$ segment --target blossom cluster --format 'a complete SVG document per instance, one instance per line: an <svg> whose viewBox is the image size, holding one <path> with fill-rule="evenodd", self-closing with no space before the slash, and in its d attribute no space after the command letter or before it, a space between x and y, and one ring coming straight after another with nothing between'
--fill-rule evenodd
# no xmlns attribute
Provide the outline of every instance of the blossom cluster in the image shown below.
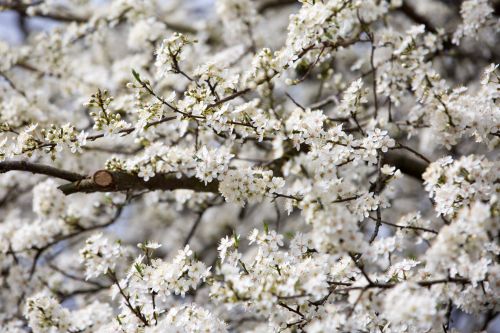
<svg viewBox="0 0 500 333"><path fill-rule="evenodd" d="M85 246L80 252L82 262L86 265L86 278L89 279L93 277L97 277L103 274L106 274L114 270L118 259L124 254L119 243L112 243L106 238L104 238L102 232L87 239Z"/></svg>
<svg viewBox="0 0 500 333"><path fill-rule="evenodd" d="M174 173L177 177L186 176L190 177L194 176L206 184L214 180L221 179L228 169L233 156L226 147L214 148L208 148L204 146L197 151L190 149L184 149L176 147L168 148L160 144L155 143L145 149L143 155L125 161L114 159L108 160L108 169L114 171L125 171L135 173L141 178L147 181L159 174L165 174Z"/></svg>
<svg viewBox="0 0 500 333"><path fill-rule="evenodd" d="M251 203L262 201L264 196L271 196L277 193L284 185L284 180L280 177L273 177L273 172L246 168L248 169L243 169L229 170L220 182L219 190L226 200L226 201L236 203L243 205L248 202Z"/></svg>
<svg viewBox="0 0 500 333"><path fill-rule="evenodd" d="M96 302L89 304L88 307L74 311L71 311L61 306L57 299L45 293L39 293L29 298L27 302L25 311L30 327L37 332L48 332L77 331L82 331L87 330L93 326L101 326L106 324L112 316L112 309L108 304Z"/></svg>
<svg viewBox="0 0 500 333"><path fill-rule="evenodd" d="M498 181L498 176L499 172L498 163L491 162L485 158L470 155L461 157L460 159L455 161L450 156L442 158L431 164L423 175L424 183L427 190L436 203L436 210L438 214L447 215L451 215L459 209L477 200L486 200L499 190Z"/></svg>

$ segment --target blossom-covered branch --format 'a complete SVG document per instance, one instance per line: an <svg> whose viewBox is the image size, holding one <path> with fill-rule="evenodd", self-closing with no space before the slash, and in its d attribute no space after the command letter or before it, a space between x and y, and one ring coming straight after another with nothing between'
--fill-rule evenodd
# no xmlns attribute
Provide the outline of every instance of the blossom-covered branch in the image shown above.
<svg viewBox="0 0 500 333"><path fill-rule="evenodd" d="M0 255L0 331L21 333L295 332L466 332L464 321L483 331L494 329L500 295L499 224L500 71L498 65L498 6L491 0L467 0L451 5L449 1L354 0L74 1L0 1L0 10L10 11L20 19L11 27L24 37L15 43L0 41Z"/></svg>

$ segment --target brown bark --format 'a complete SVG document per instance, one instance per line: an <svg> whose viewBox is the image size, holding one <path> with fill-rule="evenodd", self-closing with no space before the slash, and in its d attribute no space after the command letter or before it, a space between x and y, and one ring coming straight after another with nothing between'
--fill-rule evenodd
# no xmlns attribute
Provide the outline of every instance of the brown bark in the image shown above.
<svg viewBox="0 0 500 333"><path fill-rule="evenodd" d="M59 169L51 166L40 164L33 163L26 161L2 161L0 164L0 174L5 173L11 171L25 171L30 172L34 174L42 174L74 182L85 178L87 176L76 173L69 171Z"/></svg>
<svg viewBox="0 0 500 333"><path fill-rule="evenodd" d="M184 189L193 190L199 192L209 192L218 193L218 182L214 181L210 183L205 184L199 180L193 177L184 177L178 178L173 174L158 174L146 181L136 175L123 172L113 172L105 170L99 170L94 174L92 178L74 182L60 186L59 189L67 195L78 193L109 192L114 192L132 190L169 190Z"/></svg>

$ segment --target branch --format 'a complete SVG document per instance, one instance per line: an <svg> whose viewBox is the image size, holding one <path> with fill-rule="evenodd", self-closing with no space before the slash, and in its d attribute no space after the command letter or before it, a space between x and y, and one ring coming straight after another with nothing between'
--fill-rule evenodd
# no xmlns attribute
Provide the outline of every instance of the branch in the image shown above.
<svg viewBox="0 0 500 333"><path fill-rule="evenodd" d="M369 285L374 285L374 283L372 279L369 276L366 271L365 271L363 262L358 258L357 260L354 255L355 254L349 253L349 255L356 267L360 270L362 274L365 278L368 281Z"/></svg>
<svg viewBox="0 0 500 333"><path fill-rule="evenodd" d="M268 10L273 9L277 9L290 5L294 5L298 4L297 0L269 0L264 2L259 6L258 7L258 11L261 15L262 14Z"/></svg>
<svg viewBox="0 0 500 333"><path fill-rule="evenodd" d="M206 185L198 179L191 177L178 178L173 174L158 174L154 177L146 181L135 175L124 172L113 172L105 170L99 170L90 178L84 175L56 168L51 166L23 161L4 161L0 163L0 174L12 171L26 171L35 174L41 174L69 181L72 183L60 185L59 189L67 195L77 193L112 192L131 190L165 190L188 189L200 192L218 192L218 182L214 181Z"/></svg>
<svg viewBox="0 0 500 333"><path fill-rule="evenodd" d="M412 20L417 23L425 25L426 29L427 30L433 33L437 33L437 30L435 26L424 16L418 13L412 6L408 4L408 1L404 1L399 9L399 10Z"/></svg>
<svg viewBox="0 0 500 333"><path fill-rule="evenodd" d="M204 211L201 211L197 216L189 232L189 233L184 242L184 246L188 245L193 236L194 236L195 232L199 225L202 219Z"/></svg>
<svg viewBox="0 0 500 333"><path fill-rule="evenodd" d="M176 116L165 116L158 120L147 123L144 127L144 129L148 129L150 127L154 126L176 119ZM47 142L45 143L40 143L38 146L24 150L23 152L31 151L42 148L53 148L58 144L51 142ZM122 137L129 134L136 130L136 127L128 127L130 128L125 128L118 131L117 134L123 134ZM87 141L96 141L96 140L104 137L106 133L101 133L93 135L87 137ZM70 138L70 142L75 142L78 140L75 138L71 139ZM85 146L83 148L87 149L90 147Z"/></svg>
<svg viewBox="0 0 500 333"><path fill-rule="evenodd" d="M430 287L434 285L441 284L445 284L452 283L466 285L471 284L470 280L463 278L453 278L449 277L449 278L433 280L425 280L414 282L422 287ZM383 289L388 289L393 288L401 282L393 283L383 283L373 282L375 283L370 283L364 286L351 286L344 288L336 288L334 292L349 292L353 290L360 290L376 288Z"/></svg>
<svg viewBox="0 0 500 333"><path fill-rule="evenodd" d="M131 190L166 190L187 189L199 192L218 192L218 182L216 181L206 184L193 177L178 178L173 174L158 174L147 181L135 175L124 172L113 172L105 170L100 170L95 173L91 179L85 179L60 186L59 189L67 195L78 193L109 192L113 192Z"/></svg>
<svg viewBox="0 0 500 333"><path fill-rule="evenodd" d="M48 13L38 12L31 16L27 17L38 17L50 19L63 22L71 22L84 23L88 21L88 18L84 17L77 16L70 13ZM30 7L38 5L44 1L37 1L31 4L9 3L11 2L0 1L0 7L16 11L21 14L27 15L26 10Z"/></svg>
<svg viewBox="0 0 500 333"><path fill-rule="evenodd" d="M85 228L81 228L77 230L54 239L41 247L37 247L26 249L27 250L35 250L36 252L30 269L29 280L31 280L34 275L37 265L42 255L46 251L53 246L65 240L67 240L80 235L85 232L92 231L98 229L104 228L112 224L117 221L120 217L123 211L125 204L117 205L117 209L113 216L106 223L95 225Z"/></svg>
<svg viewBox="0 0 500 333"><path fill-rule="evenodd" d="M37 164L25 161L4 161L0 163L0 173L6 173L10 171L25 171L30 172L34 174L41 174L50 176L61 179L67 180L72 182L84 180L87 176L76 173L64 170L59 169L51 166L41 164Z"/></svg>
<svg viewBox="0 0 500 333"><path fill-rule="evenodd" d="M167 27L168 28L174 31L186 34L195 34L199 31L196 28L176 21L168 21L164 19L162 21L164 22Z"/></svg>
<svg viewBox="0 0 500 333"><path fill-rule="evenodd" d="M332 103L339 104L339 101L337 97L333 95L328 97L323 100L319 101L308 106L308 108L312 109L312 110L316 109L320 109Z"/></svg>
<svg viewBox="0 0 500 333"><path fill-rule="evenodd" d="M400 225L386 221L382 220L380 220L380 223L383 224L397 228L404 229L409 229L419 231L429 232L430 233L437 234L439 233L435 230L427 228L415 226L407 225ZM367 216L371 219L375 221L377 221L377 219L371 216Z"/></svg>
<svg viewBox="0 0 500 333"><path fill-rule="evenodd" d="M141 311L140 306L134 307L132 304L130 300L131 299L130 295L126 294L119 282L115 272L108 272L108 276L111 280L118 288L121 295L124 299L125 300L125 304L130 310L145 326L149 326L149 323L147 319Z"/></svg>
<svg viewBox="0 0 500 333"><path fill-rule="evenodd" d="M377 179L375 185L375 190L374 188L375 195L379 195L380 193L383 189L383 176L381 171L382 165L382 161L383 157L379 151L377 154ZM378 234L381 224L382 224L381 219L381 209L379 204L377 207L376 214L377 218L376 219L376 225L373 233L369 241L370 244L375 240Z"/></svg>
<svg viewBox="0 0 500 333"><path fill-rule="evenodd" d="M383 155L383 162L394 166L398 169L403 173L416 179L422 182L422 175L425 171L428 165L429 164L419 159L408 156L407 154L393 151L389 151Z"/></svg>
<svg viewBox="0 0 500 333"><path fill-rule="evenodd" d="M64 194L104 192L114 192L132 190L167 190L186 189L201 192L205 192L218 193L219 181L213 181L210 183L206 184L193 177L188 177L178 178L173 174L158 174L147 181L135 175L124 172L115 172L104 170L100 170L94 173L91 178L81 174L56 168L46 165L33 163L25 161L4 161L0 163L0 174L12 171L27 171L36 174L42 174L65 180L72 182L58 187ZM388 163L395 166L405 174L415 178L421 181L421 177L428 164L422 161L412 158L406 154L390 151L383 156L384 163ZM307 152L307 148L305 145L303 149L294 151L270 162L266 165L277 175L281 175L281 166L288 160L300 152Z"/></svg>

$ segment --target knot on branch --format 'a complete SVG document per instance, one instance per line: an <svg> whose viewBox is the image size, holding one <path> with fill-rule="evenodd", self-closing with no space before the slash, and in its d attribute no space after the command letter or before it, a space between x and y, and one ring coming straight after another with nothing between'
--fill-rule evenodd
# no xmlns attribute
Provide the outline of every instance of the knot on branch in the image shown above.
<svg viewBox="0 0 500 333"><path fill-rule="evenodd" d="M110 172L106 170L98 170L98 171L94 173L93 177L92 177L95 184L101 187L106 188L112 187L114 181L113 178L113 174Z"/></svg>

